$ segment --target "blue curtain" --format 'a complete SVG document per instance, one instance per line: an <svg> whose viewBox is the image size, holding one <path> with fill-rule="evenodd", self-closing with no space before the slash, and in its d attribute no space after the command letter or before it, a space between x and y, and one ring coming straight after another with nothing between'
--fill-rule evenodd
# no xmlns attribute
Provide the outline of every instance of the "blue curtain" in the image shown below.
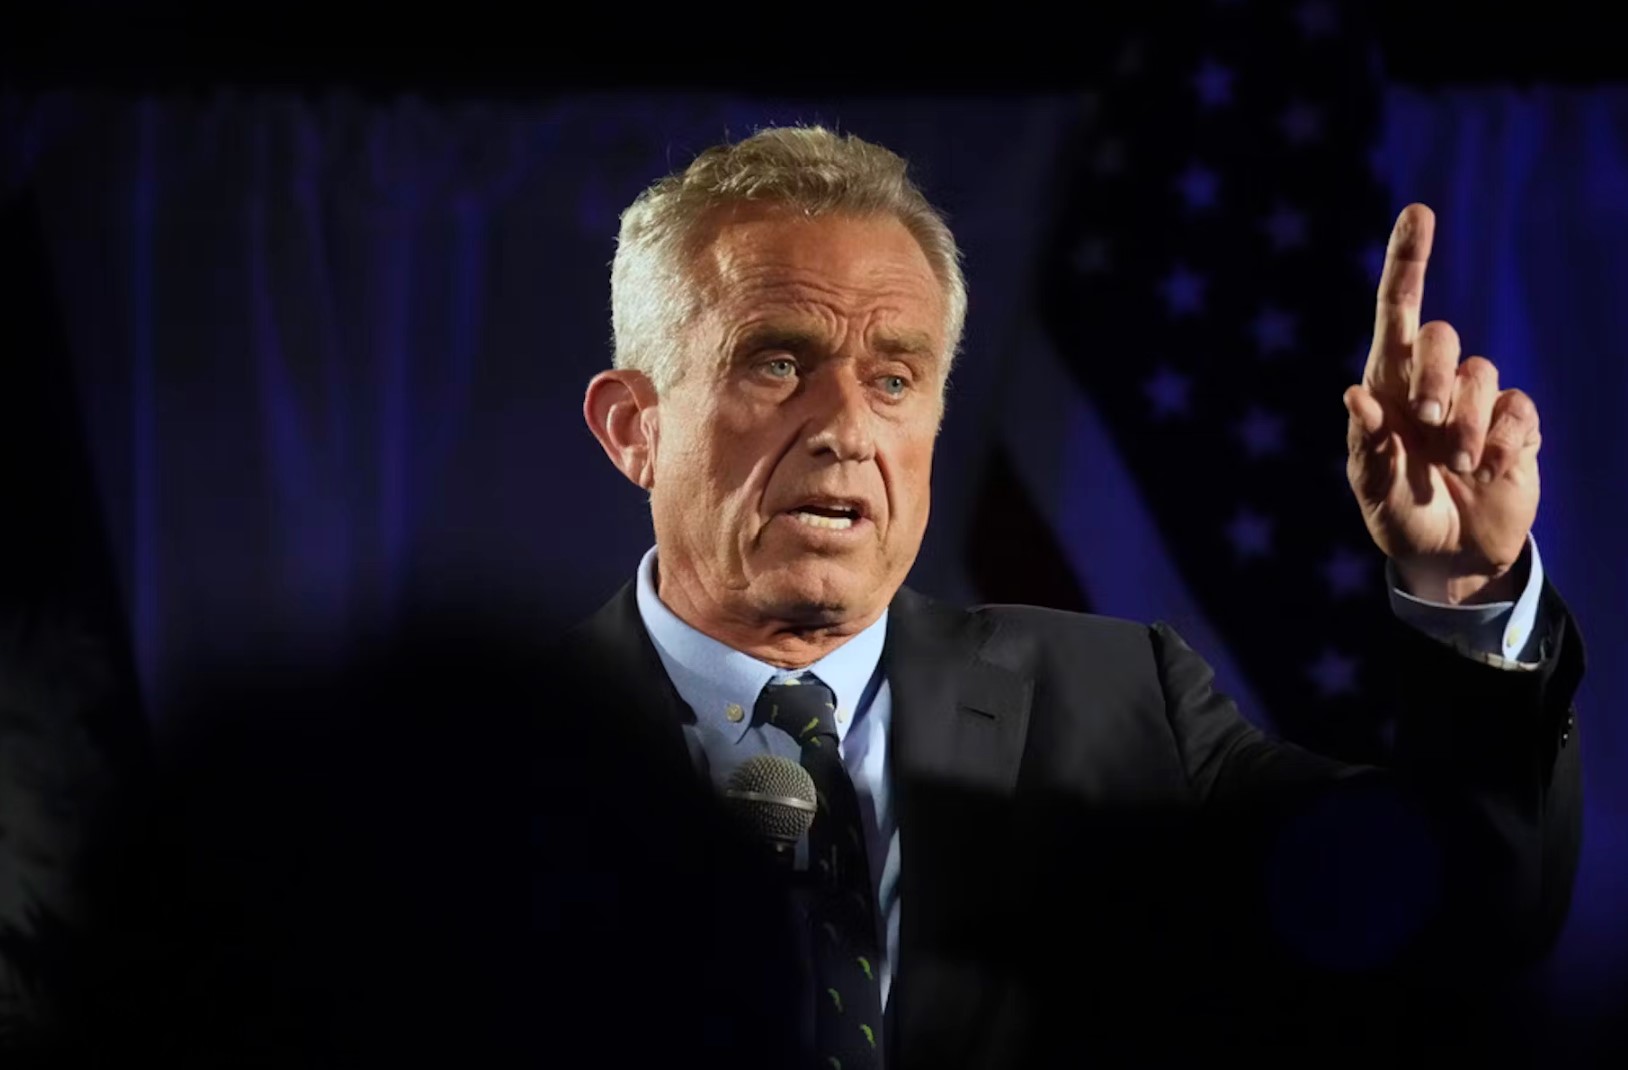
<svg viewBox="0 0 1628 1070"><path fill-rule="evenodd" d="M1044 183L1066 112L1057 102L1020 100L781 103L698 96L573 98L525 107L374 104L348 98L218 97L210 101L61 98L0 104L0 180L34 185L65 317L93 459L148 701L156 710L177 669L288 645L327 650L391 622L406 599L491 597L542 602L554 622L584 616L628 578L651 536L643 497L612 471L581 421L585 382L610 361L608 274L619 212L645 184L724 135L782 121L824 121L889 145L917 162L967 248L974 299L967 349L997 353L1021 298L1033 237L1010 221ZM953 419L939 451L935 527L915 576L926 587L962 597L956 532L982 452L982 401L999 367L969 360L957 377Z"/></svg>
<svg viewBox="0 0 1628 1070"><path fill-rule="evenodd" d="M1562 1013L1619 1014L1628 1004L1628 910L1628 786L1628 726L1620 717L1621 697L1628 692L1628 666L1618 653L1628 641L1628 264L1628 88L1591 90L1474 90L1430 93L1391 91L1378 163L1400 204L1421 199L1438 209L1438 236L1426 286L1425 316L1454 322L1469 352L1484 353L1499 365L1505 385L1519 386L1534 396L1543 419L1543 497L1536 533L1546 565L1577 616L1591 655L1580 703L1587 797L1584 854L1572 920L1550 968L1551 991Z"/></svg>

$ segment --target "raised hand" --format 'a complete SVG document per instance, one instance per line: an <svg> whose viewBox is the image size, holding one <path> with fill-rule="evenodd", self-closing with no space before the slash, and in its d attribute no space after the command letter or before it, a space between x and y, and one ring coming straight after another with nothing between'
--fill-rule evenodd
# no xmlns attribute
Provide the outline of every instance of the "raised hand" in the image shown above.
<svg viewBox="0 0 1628 1070"><path fill-rule="evenodd" d="M1378 292L1375 334L1361 384L1348 388L1343 398L1348 412L1348 477L1374 541L1396 566L1406 590L1420 597L1453 604L1511 599L1518 593L1513 567L1519 559L1535 519L1539 498L1538 453L1541 441L1537 407L1522 390L1500 388L1497 368L1481 355L1462 360L1458 333L1444 321L1419 324L1422 292L1435 224L1433 212L1421 203L1404 208L1391 235Z"/></svg>

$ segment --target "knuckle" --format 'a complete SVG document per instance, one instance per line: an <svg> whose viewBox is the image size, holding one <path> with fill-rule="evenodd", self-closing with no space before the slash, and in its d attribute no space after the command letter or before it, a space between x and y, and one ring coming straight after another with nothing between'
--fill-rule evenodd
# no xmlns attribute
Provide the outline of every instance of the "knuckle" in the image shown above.
<svg viewBox="0 0 1628 1070"><path fill-rule="evenodd" d="M1471 356L1462 362L1459 368L1458 374L1476 384L1496 388L1499 376L1496 366L1483 356Z"/></svg>
<svg viewBox="0 0 1628 1070"><path fill-rule="evenodd" d="M1422 289L1417 283L1401 278L1392 278L1380 294L1379 305L1384 311L1394 314L1410 313L1422 305Z"/></svg>
<svg viewBox="0 0 1628 1070"><path fill-rule="evenodd" d="M1482 452L1476 467L1478 471L1488 473L1493 477L1498 477L1509 471L1515 463L1516 455L1511 451L1501 448L1495 448L1490 446Z"/></svg>
<svg viewBox="0 0 1628 1070"><path fill-rule="evenodd" d="M1488 438L1486 429L1477 421L1462 421L1455 424L1451 430L1450 439L1453 446L1470 452L1472 456L1480 451L1483 444Z"/></svg>
<svg viewBox="0 0 1628 1070"><path fill-rule="evenodd" d="M1487 442L1501 449L1517 447L1526 439L1525 426L1519 421L1507 418L1501 418L1494 421L1486 436Z"/></svg>
<svg viewBox="0 0 1628 1070"><path fill-rule="evenodd" d="M1445 407L1452 393L1453 380L1451 373L1440 368L1427 366L1419 368L1413 378L1412 399L1417 400L1423 398L1435 398L1441 401Z"/></svg>

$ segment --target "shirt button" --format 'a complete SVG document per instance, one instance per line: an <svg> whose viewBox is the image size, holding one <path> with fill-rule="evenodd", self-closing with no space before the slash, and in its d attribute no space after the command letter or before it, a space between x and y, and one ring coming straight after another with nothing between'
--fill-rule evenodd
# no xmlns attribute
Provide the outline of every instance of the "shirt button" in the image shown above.
<svg viewBox="0 0 1628 1070"><path fill-rule="evenodd" d="M1517 646L1520 638L1520 630L1516 627L1511 627L1506 634L1505 641L1506 647L1512 648Z"/></svg>
<svg viewBox="0 0 1628 1070"><path fill-rule="evenodd" d="M835 714L836 721L840 724L845 724L848 719L848 712L844 709L838 709Z"/></svg>
<svg viewBox="0 0 1628 1070"><path fill-rule="evenodd" d="M726 708L726 716L729 721L733 723L740 723L744 718L745 712L742 706L731 702Z"/></svg>

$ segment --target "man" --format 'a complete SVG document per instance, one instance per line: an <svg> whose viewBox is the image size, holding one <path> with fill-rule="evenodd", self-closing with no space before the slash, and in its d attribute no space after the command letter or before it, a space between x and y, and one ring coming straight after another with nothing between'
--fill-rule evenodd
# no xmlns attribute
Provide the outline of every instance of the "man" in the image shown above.
<svg viewBox="0 0 1628 1070"><path fill-rule="evenodd" d="M616 364L588 384L584 418L618 470L649 495L656 542L631 583L566 642L576 684L596 707L626 712L650 760L720 788L749 755L797 758L816 780L821 808L801 852L813 891L797 921L803 966L800 1042L820 1065L1015 1066L1056 1058L1147 1063L1252 1043L1250 979L1273 978L1275 998L1337 992L1395 1012L1418 988L1528 961L1547 944L1564 913L1576 860L1580 785L1570 702L1582 664L1577 636L1529 540L1538 500L1536 407L1480 356L1463 360L1451 326L1418 322L1434 217L1420 204L1404 210L1391 237L1365 379L1347 391L1350 484L1395 583L1396 661L1407 707L1388 770L1349 767L1261 736L1210 686L1210 670L1170 629L1017 606L955 610L903 588L928 522L932 452L967 302L950 231L886 149L816 128L789 128L713 149L643 193L624 215L611 278ZM703 1054L721 1028L710 1011L687 1039ZM1309 1003L1273 1018L1270 1044L1291 1042L1286 1023ZM1316 851L1343 836L1337 872ZM1350 872L1376 875L1374 887L1351 893ZM719 883L717 895L750 899L757 892Z"/></svg>

